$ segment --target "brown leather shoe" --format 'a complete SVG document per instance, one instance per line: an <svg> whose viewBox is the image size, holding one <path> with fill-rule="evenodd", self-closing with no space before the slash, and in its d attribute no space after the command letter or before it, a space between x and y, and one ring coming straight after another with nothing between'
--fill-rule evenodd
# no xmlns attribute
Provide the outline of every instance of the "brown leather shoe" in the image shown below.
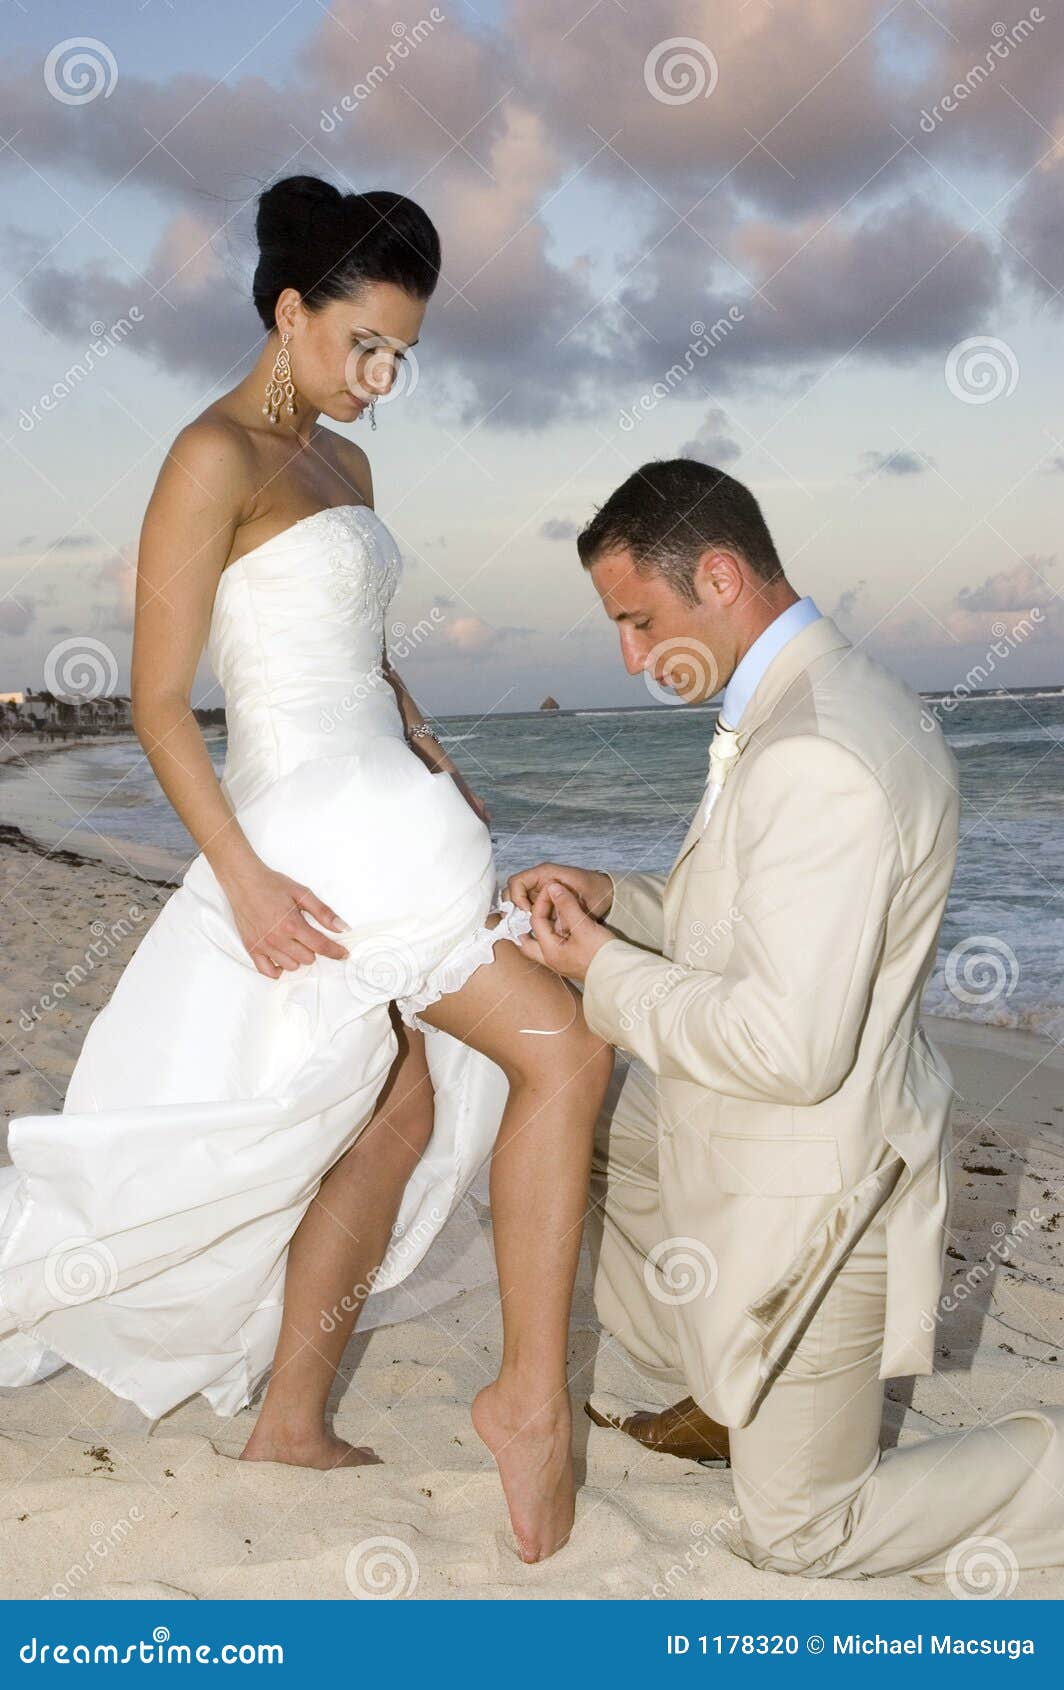
<svg viewBox="0 0 1064 1690"><path fill-rule="evenodd" d="M584 1403L585 1411L594 1424L622 1431L651 1451L722 1466L730 1465L728 1429L714 1421L701 1410L692 1397L688 1396L672 1406L656 1413L645 1411L634 1412L622 1418L597 1409L589 1402Z"/></svg>

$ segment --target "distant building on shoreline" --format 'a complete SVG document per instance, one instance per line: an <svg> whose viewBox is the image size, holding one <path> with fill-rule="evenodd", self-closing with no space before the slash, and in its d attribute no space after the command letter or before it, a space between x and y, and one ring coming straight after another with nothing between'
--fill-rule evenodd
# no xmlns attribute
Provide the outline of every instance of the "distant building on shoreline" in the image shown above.
<svg viewBox="0 0 1064 1690"><path fill-rule="evenodd" d="M126 695L58 695L45 689L37 690L28 688L23 691L0 692L0 728L6 738L21 733L38 733L50 738L82 737L119 732L132 732L132 700Z"/></svg>
<svg viewBox="0 0 1064 1690"><path fill-rule="evenodd" d="M56 693L28 688L22 691L0 692L0 740L9 742L20 734L37 734L49 739L87 738L99 735L134 734L131 697L117 694L96 696ZM225 707L193 707L193 715L201 727L225 728Z"/></svg>

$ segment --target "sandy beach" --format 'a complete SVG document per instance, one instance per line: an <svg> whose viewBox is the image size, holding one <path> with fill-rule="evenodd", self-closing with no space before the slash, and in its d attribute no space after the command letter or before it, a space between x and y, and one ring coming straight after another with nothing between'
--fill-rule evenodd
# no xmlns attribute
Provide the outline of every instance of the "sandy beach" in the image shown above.
<svg viewBox="0 0 1064 1690"><path fill-rule="evenodd" d="M494 1468L468 1423L468 1401L495 1372L501 1329L492 1287L467 1293L416 1320L353 1338L334 1397L338 1433L376 1448L384 1465L324 1474L236 1461L254 1422L254 1408L224 1420L197 1397L148 1428L138 1411L71 1367L21 1391L1 1393L0 1496L5 1529L0 1594L6 1597L344 1598L383 1584L414 1598L689 1598L920 1597L950 1595L942 1580L795 1581L755 1570L727 1549L732 1493L728 1472L643 1452L620 1434L592 1427L580 1410L590 1388L650 1406L657 1399L595 1323L584 1259L572 1333L571 1363L581 1485L576 1530L566 1550L542 1565L526 1568L515 1553ZM1064 1401L1064 1057L1034 1036L938 1019L929 1028L945 1050L959 1089L948 1283L936 1377L890 1383L884 1442L907 1441L1027 1405ZM54 854L12 826L0 834L6 962L0 1008L4 1116L58 1109L84 1033L170 889L164 881L66 849ZM1064 1597L1064 1570L1020 1574L1016 1598Z"/></svg>
<svg viewBox="0 0 1064 1690"><path fill-rule="evenodd" d="M66 752L140 743L131 729L112 734L102 734L83 739L73 738L52 739L38 734L22 734L0 742L0 816L4 821L26 825L34 841L128 869L149 881L176 886L187 860L172 851L148 843L114 839L97 827L87 826L85 817L74 823L63 814L63 805L47 814L38 796L27 811L24 803L11 804L13 787L3 788L5 764L13 774L17 767L45 766L52 757ZM224 729L202 728L205 740L224 737Z"/></svg>

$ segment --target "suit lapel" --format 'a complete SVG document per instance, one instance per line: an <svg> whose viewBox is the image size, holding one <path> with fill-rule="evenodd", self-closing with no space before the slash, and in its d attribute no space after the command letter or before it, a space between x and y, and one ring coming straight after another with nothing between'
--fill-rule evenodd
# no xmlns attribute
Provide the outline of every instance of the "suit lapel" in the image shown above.
<svg viewBox="0 0 1064 1690"><path fill-rule="evenodd" d="M830 617L822 616L795 635L776 655L763 674L743 714L739 730L740 764L748 743L774 711L788 689L813 661L834 650L843 651L851 648L851 643ZM665 892L669 892L678 869L708 829L722 828L724 813L734 791L734 781L739 771L736 769L718 797L708 822L701 823L701 799L667 878Z"/></svg>

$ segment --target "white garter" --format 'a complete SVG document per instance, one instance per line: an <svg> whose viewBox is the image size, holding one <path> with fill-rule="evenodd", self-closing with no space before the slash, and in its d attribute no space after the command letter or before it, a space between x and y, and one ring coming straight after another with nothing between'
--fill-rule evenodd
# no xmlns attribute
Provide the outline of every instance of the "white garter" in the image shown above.
<svg viewBox="0 0 1064 1690"><path fill-rule="evenodd" d="M518 908L510 899L497 897L488 915L501 912L504 918L491 929L485 924L464 940L428 974L417 992L394 1000L404 1024L422 1031L430 1030L418 1018L419 1013L445 995L459 990L476 969L492 960L494 944L503 938L517 943L522 935L532 931L531 919L527 912Z"/></svg>

